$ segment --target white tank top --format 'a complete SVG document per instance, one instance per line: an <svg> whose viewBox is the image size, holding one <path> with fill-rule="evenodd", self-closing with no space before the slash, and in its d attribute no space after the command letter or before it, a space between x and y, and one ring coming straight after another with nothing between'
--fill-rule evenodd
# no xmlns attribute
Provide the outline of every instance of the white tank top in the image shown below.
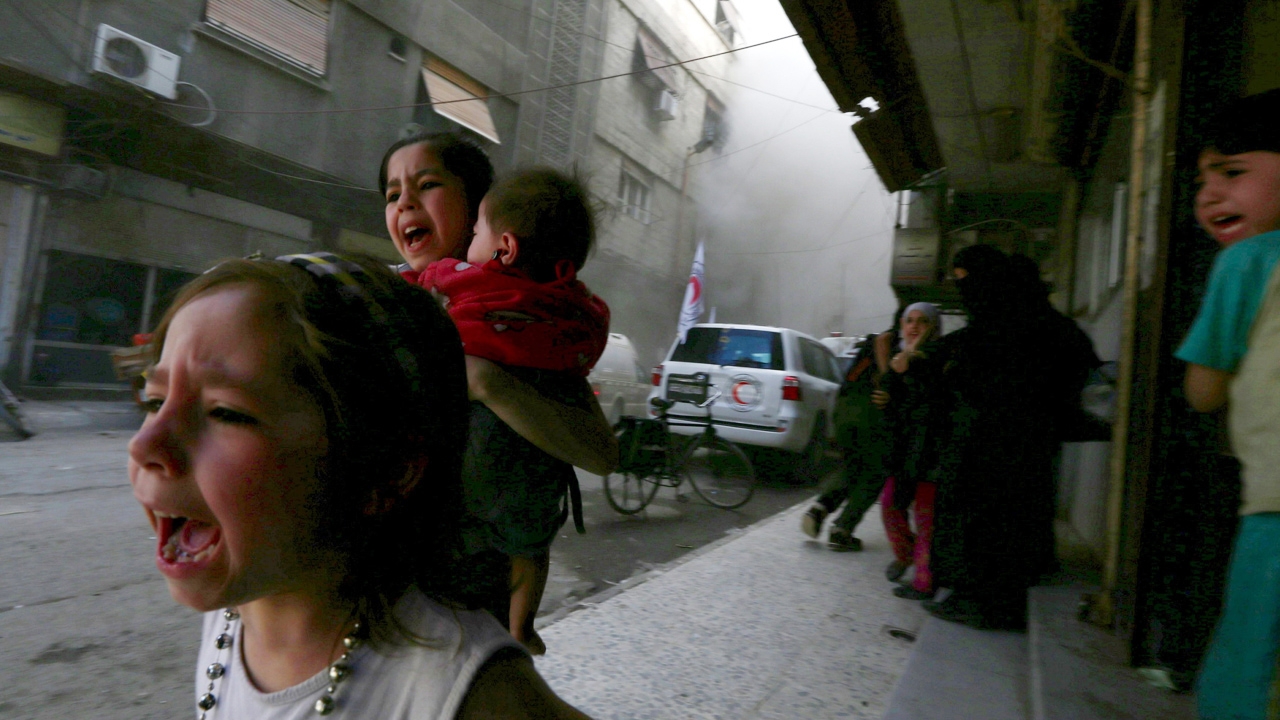
<svg viewBox="0 0 1280 720"><path fill-rule="evenodd" d="M354 651L350 660L351 676L342 683L334 697L336 705L331 717L340 720L375 718L382 720L451 720L456 714L479 669L500 650L510 648L526 652L490 614L482 611L457 611L444 607L413 589L395 608L408 629L431 642L429 647L408 643L374 651L367 644ZM231 649L218 651L213 643L225 624L221 610L204 614L203 638L196 669L196 699L208 690L207 666L220 661L226 668L225 675L214 683L217 705L207 713L209 720L311 720L315 717L314 704L329 683L328 668L297 685L270 694L257 691L243 670L241 626L233 622L234 641Z"/></svg>

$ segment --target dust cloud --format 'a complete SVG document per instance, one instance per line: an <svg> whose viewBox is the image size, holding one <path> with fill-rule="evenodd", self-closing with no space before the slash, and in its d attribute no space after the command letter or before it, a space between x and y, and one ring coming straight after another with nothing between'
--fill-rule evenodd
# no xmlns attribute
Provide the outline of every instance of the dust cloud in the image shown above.
<svg viewBox="0 0 1280 720"><path fill-rule="evenodd" d="M728 80L753 89L733 86L728 118L729 136L723 146L692 157L690 174L701 190L697 236L706 242L705 298L708 309L716 307L716 321L791 327L823 338L831 331L858 334L880 331L890 324L897 302L888 284L896 198L885 190L851 130L852 116L840 113L798 37L738 52ZM742 46L794 33L777 0L737 0L744 24Z"/></svg>

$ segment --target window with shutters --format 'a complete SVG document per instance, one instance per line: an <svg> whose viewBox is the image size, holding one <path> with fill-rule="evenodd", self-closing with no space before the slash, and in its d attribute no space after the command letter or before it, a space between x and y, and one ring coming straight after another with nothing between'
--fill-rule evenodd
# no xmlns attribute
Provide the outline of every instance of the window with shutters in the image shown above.
<svg viewBox="0 0 1280 720"><path fill-rule="evenodd" d="M741 26L741 20L736 8L731 0L718 0L716 6L715 27L727 43L732 46Z"/></svg>
<svg viewBox="0 0 1280 720"><path fill-rule="evenodd" d="M702 131L702 139L707 145L719 150L723 148L727 139L727 129L724 118L725 106L708 92Z"/></svg>
<svg viewBox="0 0 1280 720"><path fill-rule="evenodd" d="M205 22L274 55L281 57L314 73L323 75L326 69L330 0L207 0L205 11Z"/></svg>
<svg viewBox="0 0 1280 720"><path fill-rule="evenodd" d="M637 40L633 57L633 70L638 81L656 91L665 90L674 93L678 93L678 72L671 55L658 37L642 25L637 31Z"/></svg>
<svg viewBox="0 0 1280 720"><path fill-rule="evenodd" d="M651 190L648 184L641 180L638 173L625 166L621 171L618 198L620 206L623 213L645 224L651 223Z"/></svg>
<svg viewBox="0 0 1280 720"><path fill-rule="evenodd" d="M422 75L433 110L438 114L474 132L495 143L501 142L485 98L491 94L487 88L451 66L433 57L427 57L422 68Z"/></svg>
<svg viewBox="0 0 1280 720"><path fill-rule="evenodd" d="M633 56L633 70L636 80L650 90L651 113L657 121L672 121L677 115L679 104L679 72L670 53L654 33L642 26L637 30L637 40Z"/></svg>

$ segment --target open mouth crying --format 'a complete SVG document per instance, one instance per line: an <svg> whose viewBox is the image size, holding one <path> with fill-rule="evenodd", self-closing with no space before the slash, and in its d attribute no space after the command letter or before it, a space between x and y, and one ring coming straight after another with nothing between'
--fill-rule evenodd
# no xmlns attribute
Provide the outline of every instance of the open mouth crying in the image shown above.
<svg viewBox="0 0 1280 720"><path fill-rule="evenodd" d="M183 517L157 515L161 525L160 530L163 541L159 551L164 560L171 563L192 563L204 561L209 557L220 536L219 528L201 521Z"/></svg>

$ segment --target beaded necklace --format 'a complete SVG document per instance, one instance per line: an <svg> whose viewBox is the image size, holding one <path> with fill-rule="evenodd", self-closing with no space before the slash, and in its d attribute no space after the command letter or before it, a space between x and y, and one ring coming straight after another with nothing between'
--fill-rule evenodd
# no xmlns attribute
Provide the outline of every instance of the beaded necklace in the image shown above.
<svg viewBox="0 0 1280 720"><path fill-rule="evenodd" d="M199 720L208 720L208 712L216 707L218 700L214 693L218 682L225 676L231 655L227 657L227 662L222 662L222 651L230 650L233 646L235 633L231 631L233 622L238 622L240 614L231 607L223 610L224 627L213 643L219 652L219 659L208 666L205 671L209 684L206 692L198 698L196 705L200 713ZM322 717L331 714L336 708L334 697L339 684L351 676L351 667L349 661L351 654L361 643L357 636L361 625L357 622L350 633L343 638L343 654L327 668L330 681L320 698L315 701L314 711Z"/></svg>

